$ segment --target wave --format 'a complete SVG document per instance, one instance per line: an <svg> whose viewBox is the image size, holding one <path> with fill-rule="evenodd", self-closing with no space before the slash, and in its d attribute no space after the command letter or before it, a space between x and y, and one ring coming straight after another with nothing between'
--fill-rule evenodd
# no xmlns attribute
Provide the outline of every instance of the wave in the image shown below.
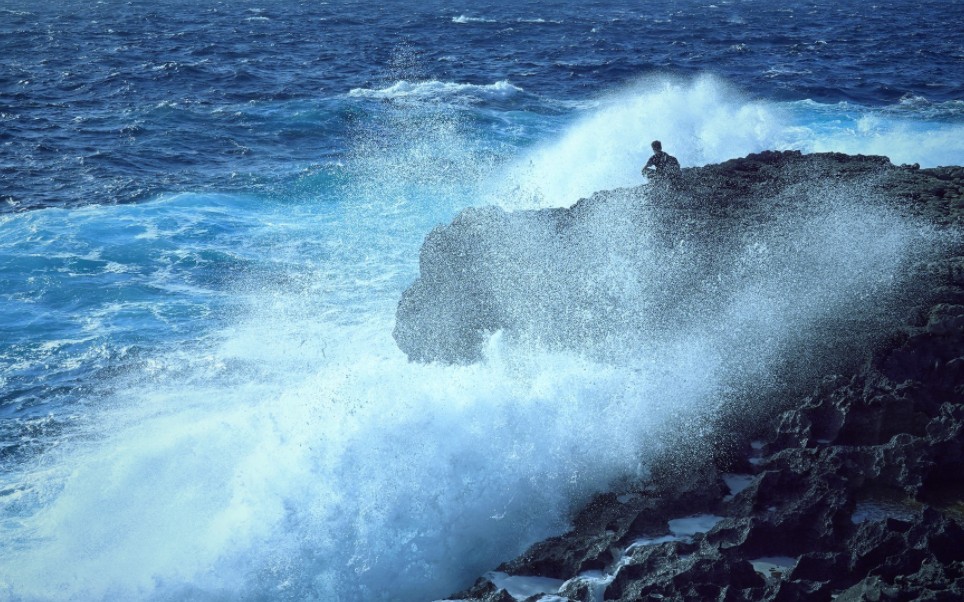
<svg viewBox="0 0 964 602"><path fill-rule="evenodd" d="M955 100L939 102L934 102L922 96L914 95L907 95L896 104L884 108L885 111L897 114L904 114L914 118L959 120L964 118L964 100Z"/></svg>
<svg viewBox="0 0 964 602"><path fill-rule="evenodd" d="M452 22L460 24L477 23L495 23L496 21L491 19L480 17L469 17L465 15L460 15L460 16L452 18Z"/></svg>
<svg viewBox="0 0 964 602"><path fill-rule="evenodd" d="M644 182L639 170L650 154L650 141L661 139L666 150L678 158L684 166L717 162L774 147L783 130L779 110L769 103L749 100L717 78L705 76L690 81L661 77L643 78L624 90L599 100L593 109L580 117L558 136L524 154L495 181L491 182L487 197L490 202L512 208L552 206L567 206L599 190L638 185Z"/></svg>
<svg viewBox="0 0 964 602"><path fill-rule="evenodd" d="M964 101L933 103L919 97L909 97L896 104L883 107L865 107L849 103L825 104L812 101L777 102L750 98L719 78L706 75L686 80L659 76L642 78L625 89L589 102L573 105L576 116L560 133L526 152L490 183L484 197L491 203L510 208L567 206L600 190L639 185L644 181L638 170L651 153L649 143L656 138L686 167L718 162L764 150L800 150L804 152L839 152L888 156L894 164L917 163L924 167L960 164L964 153Z"/></svg>
<svg viewBox="0 0 964 602"><path fill-rule="evenodd" d="M502 99L523 92L523 89L504 80L491 84L483 85L448 82L435 80L419 82L413 82L402 80L385 88L377 89L357 88L350 91L348 96L358 98L387 99L414 99L423 100L460 98L477 100Z"/></svg>
<svg viewBox="0 0 964 602"><path fill-rule="evenodd" d="M808 100L781 104L786 122L780 142L783 148L794 148L809 152L821 152L828 151L886 156L895 164L918 164L924 167L943 165L959 165L964 157L964 101L932 102L920 97L906 97L897 103L880 107L868 107L851 103L824 104Z"/></svg>

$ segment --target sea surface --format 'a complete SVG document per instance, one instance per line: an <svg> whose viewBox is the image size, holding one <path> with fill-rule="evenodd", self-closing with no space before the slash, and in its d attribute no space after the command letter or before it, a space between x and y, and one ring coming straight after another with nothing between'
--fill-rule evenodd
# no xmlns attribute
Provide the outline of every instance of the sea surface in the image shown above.
<svg viewBox="0 0 964 602"><path fill-rule="evenodd" d="M739 378L765 378L766 364L742 372L727 361L719 324L766 335L754 349L882 292L917 239L919 227L876 213L868 223L842 199L829 199L831 219L802 232L823 242L815 305L787 323L781 313L799 285L788 272L745 271L746 291L711 331L702 322L679 324L679 340L639 347L637 361L608 362L493 336L484 361L468 366L410 364L391 338L399 295L418 275L419 247L426 234L467 207L494 203L508 210L568 206L598 190L637 185L653 138L688 167L770 149L878 154L924 167L964 163L964 1L811 0L440 2L137 0L35 2L0 0L0 600L433 600L458 590L539 539L565 530L568 513L592 493L646 473L646 458L669 447L681 416L697 426ZM747 242L748 256L792 262L778 247L795 233ZM646 274L613 260L613 278L673 282L665 263ZM630 299L610 290L606 301L632 309Z"/></svg>

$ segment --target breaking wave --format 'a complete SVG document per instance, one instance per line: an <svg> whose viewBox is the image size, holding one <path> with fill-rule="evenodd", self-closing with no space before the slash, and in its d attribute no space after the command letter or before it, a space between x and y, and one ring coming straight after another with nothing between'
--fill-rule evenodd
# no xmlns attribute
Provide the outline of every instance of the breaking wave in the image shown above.
<svg viewBox="0 0 964 602"><path fill-rule="evenodd" d="M349 91L349 96L359 98L388 99L443 100L454 98L482 100L506 98L523 92L522 88L505 81L484 85L448 82L434 80L421 82L412 82L403 80L395 83L385 88L377 89L356 88Z"/></svg>
<svg viewBox="0 0 964 602"><path fill-rule="evenodd" d="M481 17L471 17L464 15L460 15L460 16L452 18L452 22L460 24L477 23L492 23L497 22L493 20Z"/></svg>
<svg viewBox="0 0 964 602"><path fill-rule="evenodd" d="M753 99L717 78L707 75L691 79L677 79L660 76L643 78L620 91L581 105L582 115L553 138L528 150L489 183L486 201L511 209L569 205L599 190L635 186L644 181L639 170L651 153L650 142L657 139L686 167L713 163L764 150L800 150L804 152L837 152L888 156L895 164L917 163L924 167L959 164L964 156L964 125L959 114L960 102L930 104L925 99L907 99L896 105L874 108L845 104L831 105L805 101L783 103ZM909 105L924 107L928 119L913 118Z"/></svg>
<svg viewBox="0 0 964 602"><path fill-rule="evenodd" d="M663 140L665 150L678 158L683 166L700 165L770 148L780 148L786 125L779 108L770 103L749 100L716 78L706 76L691 80L678 80L661 77L643 79L624 90L601 100L598 107L570 126L557 138L531 149L492 184L491 201L512 208L539 206L567 206L600 190L638 185L643 182L639 169L651 153L650 142L656 139Z"/></svg>

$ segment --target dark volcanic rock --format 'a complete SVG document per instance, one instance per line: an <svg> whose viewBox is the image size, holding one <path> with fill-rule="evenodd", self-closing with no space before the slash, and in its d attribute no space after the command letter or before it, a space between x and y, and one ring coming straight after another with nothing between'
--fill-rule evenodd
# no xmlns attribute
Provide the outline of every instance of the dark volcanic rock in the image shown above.
<svg viewBox="0 0 964 602"><path fill-rule="evenodd" d="M566 579L557 596L580 601L613 600L964 600L964 274L964 253L960 233L964 211L964 167L921 169L892 166L885 158L765 153L716 165L685 170L677 189L635 189L597 195L566 210L508 214L497 209L469 210L450 226L434 230L422 251L422 275L400 302L395 339L412 359L455 362L478 360L490 332L531 333L546 346L585 344L592 355L611 332L592 331L592 319L599 319L600 289L592 274L580 271L580 254L595 252L580 236L565 238L565 233L614 230L612 245L630 245L625 257L642 261L663 236L666 250L682 238L701 252L665 256L698 272L722 277L709 285L691 274L664 281L669 286L692 286L693 301L671 307L651 298L645 308L668 320L683 320L710 311L746 232L769 220L772 212L813 202L813 190L860 196L944 233L947 244L931 255L912 256L900 293L880 302L890 310L816 323L817 332L781 349L800 378L777 387L739 390L731 402L739 411L720 417L719 447L728 453L703 454L654 461L652 480L598 496L576 515L571 532L539 543L499 568L510 574ZM669 521L695 515L717 515L716 524L690 536L672 536ZM504 601L512 597L483 578L456 599ZM767 395L766 412L750 427L743 422L741 396ZM612 319L623 333L653 329L614 308ZM721 473L742 471L743 489L727 496ZM629 235L644 223L649 242L633 241ZM545 246L562 255L558 263L545 261ZM537 309L515 305L527 297L540 300ZM575 274L558 275L559 266L574 266ZM687 239L687 232L699 224L700 238Z"/></svg>

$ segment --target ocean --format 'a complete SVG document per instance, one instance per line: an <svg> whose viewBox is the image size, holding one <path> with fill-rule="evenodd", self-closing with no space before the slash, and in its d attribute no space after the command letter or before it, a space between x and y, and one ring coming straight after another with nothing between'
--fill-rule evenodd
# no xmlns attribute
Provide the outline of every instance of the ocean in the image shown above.
<svg viewBox="0 0 964 602"><path fill-rule="evenodd" d="M647 473L646 459L672 445L671 426L683 415L697 425L738 377L700 324L679 324L688 336L670 348L640 349L637 362L613 362L492 336L484 361L462 366L410 363L391 337L399 295L418 275L421 240L466 207L494 204L510 210L569 206L596 191L636 185L655 138L687 168L770 149L878 154L924 167L964 164L964 3L957 1L694 0L460 3L424 2L152 0L44 3L0 1L0 600L434 600L456 591L538 540L566 530L569 513L596 492ZM849 268L872 270L876 285L890 277L909 238L889 221L886 237L852 226L831 238L840 247L854 236L863 251L846 253ZM827 312L867 300L866 290L838 274L826 281ZM650 277L674 282L669 268Z"/></svg>

